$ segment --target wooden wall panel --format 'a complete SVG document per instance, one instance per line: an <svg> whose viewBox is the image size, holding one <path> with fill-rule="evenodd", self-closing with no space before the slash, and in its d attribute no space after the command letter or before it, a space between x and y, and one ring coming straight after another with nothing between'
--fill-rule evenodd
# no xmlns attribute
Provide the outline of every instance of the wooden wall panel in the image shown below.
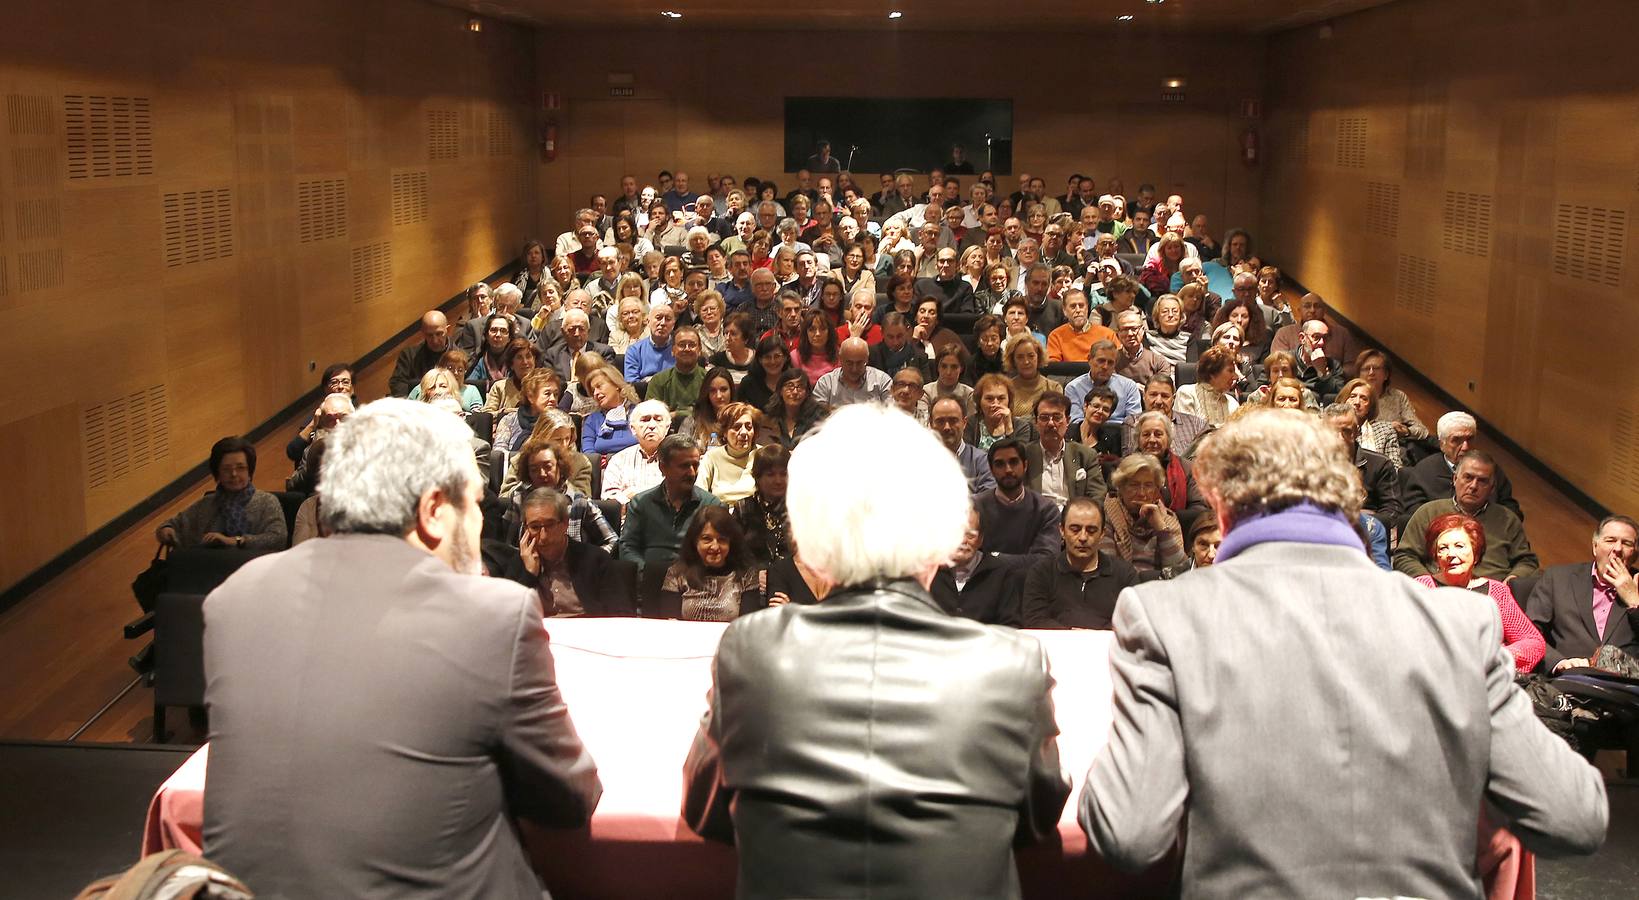
<svg viewBox="0 0 1639 900"><path fill-rule="evenodd" d="M1455 396L1602 504L1629 511L1639 506L1639 480L1624 470L1639 458L1639 390L1621 367L1639 323L1639 309L1631 301L1639 258L1639 143L1639 90L1627 69L1621 36L1639 25L1639 7L1616 0L1562 6L1524 0L1409 0L1334 20L1330 40L1311 27L1271 37L1268 63L1271 118L1287 136L1308 132L1307 155L1287 149L1271 153L1263 218L1270 256ZM1374 233L1373 208L1359 206L1355 179L1399 190L1399 229L1391 236ZM1366 123L1366 154L1357 167L1339 148L1347 122ZM1280 78L1281 71L1304 72L1304 78Z"/></svg>
<svg viewBox="0 0 1639 900"><path fill-rule="evenodd" d="M0 530L0 590L205 458L212 441L262 422L312 387L323 365L359 357L440 301L513 256L535 221L533 189L518 190L534 121L527 114L536 76L534 32L490 20L481 35L467 31L464 11L402 0L251 0L227 4L195 0L68 3L0 6L0 328L27 341L59 340L64 315L72 316L73 358L95 362L92 371L0 401L0 460L28 483L0 499L0 520L31 523L26 535ZM456 111L458 152L453 159L428 164L425 110ZM426 173L414 222L394 224L393 175L407 168ZM366 296L358 296L352 266L356 249L365 248Z"/></svg>
<svg viewBox="0 0 1639 900"><path fill-rule="evenodd" d="M784 190L794 179L782 173L784 96L1009 97L1014 101L1014 169L1040 175L1058 192L1071 172L1122 178L1130 191L1145 180L1186 194L1186 209L1208 213L1218 228L1255 221L1260 172L1239 162L1240 102L1262 96L1263 41L1248 36L1123 36L1115 34L1039 34L1008 49L1009 38L990 34L908 32L887 37L821 32L615 32L553 29L539 33L540 90L560 93L565 107L557 115L564 147L556 162L541 165L541 234L555 236L591 192L617 192L619 171L651 181L660 169L684 169L702 184L711 171L773 178ZM627 108L621 164L610 167L611 142L601 139L612 113L598 111L590 134L582 134L582 106ZM846 53L809 53L801 64L774 64L762 48L847 47ZM1161 80L1169 74L1188 78L1187 103L1163 105ZM632 99L611 99L608 75L631 74ZM617 44L645 48L642 52L612 63L603 48ZM1027 53L1029 65L988 65L999 53ZM875 190L874 173L856 173ZM982 166L983 147L971 151Z"/></svg>

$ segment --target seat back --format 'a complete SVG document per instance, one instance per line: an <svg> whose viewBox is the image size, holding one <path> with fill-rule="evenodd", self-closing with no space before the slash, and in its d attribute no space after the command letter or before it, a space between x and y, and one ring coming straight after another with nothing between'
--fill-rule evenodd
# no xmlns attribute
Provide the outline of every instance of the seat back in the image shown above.
<svg viewBox="0 0 1639 900"><path fill-rule="evenodd" d="M290 546L290 539L294 533L294 524L300 507L310 495L299 492L284 491L274 493L280 504L287 528L287 547Z"/></svg>
<svg viewBox="0 0 1639 900"><path fill-rule="evenodd" d="M1130 266L1133 271L1141 271L1147 263L1147 254L1131 253L1117 253L1116 257L1123 262Z"/></svg>
<svg viewBox="0 0 1639 900"><path fill-rule="evenodd" d="M510 460L510 454L505 448L497 447L492 447L490 453L488 488L491 496L499 496Z"/></svg>
<svg viewBox="0 0 1639 900"><path fill-rule="evenodd" d="M155 611L153 649L154 699L155 705L196 707L204 705L205 681L203 654L203 594L166 591L159 596Z"/></svg>
<svg viewBox="0 0 1639 900"><path fill-rule="evenodd" d="M601 497L601 493L604 461L602 453L594 452L584 452L590 465L590 471L591 479L589 496L595 499ZM618 530L618 526L615 521L611 520L610 525Z"/></svg>
<svg viewBox="0 0 1639 900"><path fill-rule="evenodd" d="M1197 382L1197 363L1193 362L1180 363L1176 367L1176 385L1181 387L1182 385L1193 384Z"/></svg>
<svg viewBox="0 0 1639 900"><path fill-rule="evenodd" d="M494 420L494 415L488 412L480 411L472 413L467 416L467 422L475 435L486 442L493 442Z"/></svg>
<svg viewBox="0 0 1639 900"><path fill-rule="evenodd" d="M172 592L205 595L216 588L246 562L263 554L259 551L221 548L193 548L173 550L169 557L167 590Z"/></svg>

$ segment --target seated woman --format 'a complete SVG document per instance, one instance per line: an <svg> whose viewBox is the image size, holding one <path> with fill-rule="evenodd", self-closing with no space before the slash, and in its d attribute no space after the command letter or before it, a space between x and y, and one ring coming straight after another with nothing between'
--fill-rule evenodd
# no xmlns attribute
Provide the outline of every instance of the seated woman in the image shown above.
<svg viewBox="0 0 1639 900"><path fill-rule="evenodd" d="M1387 422L1393 427L1403 447L1408 443L1426 441L1430 435L1428 428L1420 419L1408 396L1401 390L1391 385L1392 372L1389 360L1383 350L1367 349L1356 356L1355 367L1358 376L1368 382L1377 393L1375 421Z"/></svg>
<svg viewBox="0 0 1639 900"><path fill-rule="evenodd" d="M616 356L623 356L630 345L648 339L648 305L644 297L633 295L621 296L616 303L616 325L609 330L609 345ZM622 276L617 291L625 292L629 285L641 293L643 287L641 278L632 272Z"/></svg>
<svg viewBox="0 0 1639 900"><path fill-rule="evenodd" d="M1181 526L1188 530L1209 508L1193 477L1192 467L1187 460L1172 451L1173 425L1167 414L1158 410L1148 410L1136 419L1135 430L1136 451L1154 456L1162 466L1164 474L1160 487L1162 500L1168 509L1178 515Z"/></svg>
<svg viewBox="0 0 1639 900"><path fill-rule="evenodd" d="M537 422L529 438L542 438L552 443L558 450L558 457L568 469L562 481L567 487L586 495L591 496L592 470L590 459L577 449L578 432L574 422L568 414L556 409L548 409ZM518 484L516 473L516 453L506 467L499 493L503 497L509 496Z"/></svg>
<svg viewBox="0 0 1639 900"><path fill-rule="evenodd" d="M1197 368L1197 382L1179 387L1176 392L1174 404L1175 410L1199 416L1215 427L1223 425L1240 405L1232 393L1236 376L1235 353L1227 347L1218 346L1208 349L1200 358Z"/></svg>
<svg viewBox="0 0 1639 900"><path fill-rule="evenodd" d="M1046 361L1046 351L1043 344L1033 339L1028 340L1020 339L1008 345L1004 350L1004 360L1011 375L1012 411L1015 416L1030 417L1034 415L1036 401L1046 393L1063 393L1063 385L1041 373L1041 367Z"/></svg>
<svg viewBox="0 0 1639 900"><path fill-rule="evenodd" d="M493 446L504 449L510 453L518 450L534 430L537 422L547 409L556 409L562 389L562 379L553 369L539 368L531 371L522 380L521 399L516 409L502 416L494 431Z"/></svg>
<svg viewBox="0 0 1639 900"><path fill-rule="evenodd" d="M1187 359L1192 332L1185 327L1185 315L1181 301L1178 295L1168 293L1158 297L1151 312L1151 326L1146 335L1145 342L1153 351L1175 365L1184 363Z"/></svg>
<svg viewBox="0 0 1639 900"><path fill-rule="evenodd" d="M755 344L754 321L748 313L736 312L727 316L724 326L724 346L710 356L710 364L715 368L723 368L729 372L736 386L750 373L757 356Z"/></svg>
<svg viewBox="0 0 1639 900"><path fill-rule="evenodd" d="M1000 316L987 313L978 317L973 326L971 352L966 362L962 378L963 383L975 386L981 377L988 374L1002 374L1005 368L1001 352L1004 324Z"/></svg>
<svg viewBox="0 0 1639 900"><path fill-rule="evenodd" d="M1468 516L1454 513L1438 517L1431 522L1422 536L1404 535L1403 540L1424 539L1428 559L1433 561L1434 574L1419 576L1416 580L1424 585L1463 588L1489 597L1496 606L1502 622L1502 642L1512 654L1518 674L1528 674L1544 658L1546 646L1543 636L1518 605L1508 585L1496 580L1472 575L1475 564L1484 554L1486 543L1483 529L1476 520Z"/></svg>
<svg viewBox="0 0 1639 900"><path fill-rule="evenodd" d="M755 492L729 505L744 532L750 555L764 568L791 555L791 543L788 514L785 503L790 452L782 446L775 444L759 448L754 452L751 472L755 485Z"/></svg>
<svg viewBox="0 0 1639 900"><path fill-rule="evenodd" d="M1291 354L1283 351L1275 351L1267 355L1263 361L1263 378L1265 382L1247 397L1246 404L1279 405L1271 403L1271 396L1277 384L1284 380L1296 380L1301 390L1300 400L1297 407L1312 411L1318 411L1320 407L1318 399L1311 390L1295 379L1296 364L1295 359Z"/></svg>
<svg viewBox="0 0 1639 900"><path fill-rule="evenodd" d="M628 385L614 366L604 365L589 372L584 380L594 399L598 409L584 417L581 436L581 451L588 453L599 453L606 456L636 444L636 437L629 431L628 416L639 401L636 391Z"/></svg>
<svg viewBox="0 0 1639 900"><path fill-rule="evenodd" d="M1249 360L1261 359L1270 352L1271 338L1263 313L1244 300L1233 298L1224 303L1214 318L1214 328L1231 322L1241 330L1241 351L1244 359Z"/></svg>
<svg viewBox="0 0 1639 900"><path fill-rule="evenodd" d="M984 287L976 292L976 298L980 311L988 313L999 314L1009 300L1022 297L1022 293L1012 287L1013 281L1012 270L1006 265L999 262L984 266Z"/></svg>
<svg viewBox="0 0 1639 900"><path fill-rule="evenodd" d="M1358 445L1387 457L1397 470L1404 465L1403 450L1394 424L1378 419L1377 393L1369 382L1361 378L1355 378L1346 383L1336 399L1353 409L1359 422Z"/></svg>
<svg viewBox="0 0 1639 900"><path fill-rule="evenodd" d="M1001 314L1004 325L1003 342L1004 348L1018 339L1031 338L1045 346L1046 336L1031 329L1028 321L1029 315L1028 301L1021 297L1017 297L1006 302Z"/></svg>
<svg viewBox="0 0 1639 900"><path fill-rule="evenodd" d="M452 347L439 357L438 367L456 373L466 372L470 365L470 358L465 351ZM463 383L458 398L467 412L479 411L483 404L483 396L475 385ZM407 399L414 401L422 400L421 386L418 384L412 387Z"/></svg>
<svg viewBox="0 0 1639 900"><path fill-rule="evenodd" d="M762 422L762 414L748 404L730 401L723 406L715 431L723 436L722 443L707 450L700 461L696 481L697 486L713 494L726 503L734 502L750 495L756 490L755 480L750 471L753 454L756 449L755 439Z"/></svg>
<svg viewBox="0 0 1639 900"><path fill-rule="evenodd" d="M429 403L442 399L456 400L457 405L461 404L460 397L464 384L457 372L440 367L429 370L422 378L419 384L412 390L411 395L422 402Z"/></svg>
<svg viewBox="0 0 1639 900"><path fill-rule="evenodd" d="M1155 456L1137 452L1122 459L1111 475L1112 491L1104 501L1105 525L1100 547L1132 564L1141 576L1165 575L1182 569L1187 560L1184 550L1182 531L1178 518L1162 501L1161 487L1165 477L1164 470Z"/></svg>
<svg viewBox="0 0 1639 900"><path fill-rule="evenodd" d="M209 466L217 488L166 521L155 531L159 544L178 549L207 548L233 548L267 552L286 549L288 534L281 505L273 494L257 491L252 483L256 462L255 446L239 437L228 437L215 442L210 453Z"/></svg>
<svg viewBox="0 0 1639 900"><path fill-rule="evenodd" d="M778 377L776 394L762 410L763 421L757 437L757 444L779 444L789 450L817 426L826 412L812 396L812 388L807 376L800 368L790 368Z"/></svg>
<svg viewBox="0 0 1639 900"><path fill-rule="evenodd" d="M780 376L791 364L790 354L781 338L772 333L761 338L755 346L756 358L751 370L738 383L735 394L735 398L761 409L765 408L769 401L777 395L777 383Z"/></svg>
<svg viewBox="0 0 1639 900"><path fill-rule="evenodd" d="M698 399L688 413L677 418L674 432L691 437L703 453L709 448L716 447L723 444L719 423L723 410L734 401L735 387L732 374L725 368L712 368L706 372L700 388Z"/></svg>
<svg viewBox="0 0 1639 900"><path fill-rule="evenodd" d="M824 312L817 309L808 309L802 313L802 327L797 348L791 354L792 364L804 372L811 383L838 367L839 342L834 325Z"/></svg>
<svg viewBox="0 0 1639 900"><path fill-rule="evenodd" d="M506 377L492 384L486 396L482 410L499 417L517 408L522 398L522 387L524 378L540 366L540 356L538 348L530 341L519 338L512 341L503 353Z"/></svg>
<svg viewBox="0 0 1639 900"><path fill-rule="evenodd" d="M516 457L512 473L514 484L507 496L506 511L503 515L504 537L509 544L516 546L519 541L523 499L533 490L542 487L550 487L563 493L569 498L568 533L570 540L600 547L614 555L618 550L618 535L610 525L598 504L566 481L569 464L560 446L544 435L530 436Z"/></svg>
<svg viewBox="0 0 1639 900"><path fill-rule="evenodd" d="M980 377L974 391L978 409L977 415L970 417L964 438L966 442L981 450L987 450L996 442L1009 437L1026 442L1036 440L1036 434L1033 417L1013 415L1012 383L1003 374L991 373Z"/></svg>
<svg viewBox="0 0 1639 900"><path fill-rule="evenodd" d="M1266 404L1275 408L1286 409L1306 409L1305 398L1313 395L1300 380L1289 376L1278 377L1272 384L1260 390L1268 391L1263 399Z"/></svg>
<svg viewBox="0 0 1639 900"><path fill-rule="evenodd" d="M518 339L514 321L501 312L492 312L484 324L484 341L477 358L465 374L466 382L476 385L481 392L487 394L492 386L506 379L508 372L505 361L507 353L514 340Z"/></svg>
<svg viewBox="0 0 1639 900"><path fill-rule="evenodd" d="M931 409L934 403L945 397L952 397L963 405L965 415L970 417L974 415L975 403L974 388L960 380L965 366L965 354L959 348L951 347L940 352L937 357L935 369L936 377L934 382L925 386L924 391L927 406Z"/></svg>
<svg viewBox="0 0 1639 900"><path fill-rule="evenodd" d="M572 364L571 380L565 387L558 407L571 414L583 418L598 408L589 388L585 384L585 378L593 369L608 365L608 361L598 353L587 350L577 355Z"/></svg>
<svg viewBox="0 0 1639 900"><path fill-rule="evenodd" d="M766 606L759 588L758 570L749 553L744 533L727 508L720 506L701 506L695 514L682 540L677 559L665 573L661 586L662 609L678 609L681 619L700 621L730 621L741 615Z"/></svg>

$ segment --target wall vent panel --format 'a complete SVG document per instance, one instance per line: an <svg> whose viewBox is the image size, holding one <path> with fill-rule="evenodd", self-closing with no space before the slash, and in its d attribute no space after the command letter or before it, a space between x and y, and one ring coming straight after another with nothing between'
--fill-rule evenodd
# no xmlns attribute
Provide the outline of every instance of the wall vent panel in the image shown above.
<svg viewBox="0 0 1639 900"><path fill-rule="evenodd" d="M348 203L346 178L298 182L297 189L298 240L301 244L345 237L348 231Z"/></svg>
<svg viewBox="0 0 1639 900"><path fill-rule="evenodd" d="M1442 209L1442 247L1447 250L1477 257L1489 257L1492 222L1493 195L1455 191L1445 191Z"/></svg>
<svg viewBox="0 0 1639 900"><path fill-rule="evenodd" d="M428 216L428 173L425 169L393 173L391 181L391 221L394 226L410 225L425 222Z"/></svg>
<svg viewBox="0 0 1639 900"><path fill-rule="evenodd" d="M1290 135L1288 154L1292 162L1298 166L1305 166L1309 163L1310 135L1310 127L1309 116L1305 114L1295 122Z"/></svg>
<svg viewBox="0 0 1639 900"><path fill-rule="evenodd" d="M1610 444L1612 451L1608 461L1607 476L1614 483L1631 492L1639 493L1639 411L1632 407L1619 407L1613 419Z"/></svg>
<svg viewBox="0 0 1639 900"><path fill-rule="evenodd" d="M70 180L80 180L151 175L154 171L153 148L150 102L149 98L82 95L64 96L65 143L68 151L68 176Z"/></svg>
<svg viewBox="0 0 1639 900"><path fill-rule="evenodd" d="M21 252L17 254L17 288L20 293L49 289L61 286L64 282L63 252L60 247L42 250Z"/></svg>
<svg viewBox="0 0 1639 900"><path fill-rule="evenodd" d="M1365 167L1367 131L1367 119L1363 116L1341 116L1338 121L1337 129L1336 162L1339 167L1360 169Z"/></svg>
<svg viewBox="0 0 1639 900"><path fill-rule="evenodd" d="M12 153L13 186L17 188L31 188L50 189L55 188L60 180L56 149L44 147L14 147Z"/></svg>
<svg viewBox="0 0 1639 900"><path fill-rule="evenodd" d="M1398 256L1396 280L1395 305L1399 308L1419 316L1430 317L1434 316L1437 287L1437 264L1430 259L1404 254Z"/></svg>
<svg viewBox="0 0 1639 900"><path fill-rule="evenodd" d="M8 134L15 136L29 135L36 136L54 136L55 132L54 104L56 99L48 95L19 95L13 94L6 97Z"/></svg>
<svg viewBox="0 0 1639 900"><path fill-rule="evenodd" d="M9 292L7 257L0 255L0 297L8 296Z"/></svg>
<svg viewBox="0 0 1639 900"><path fill-rule="evenodd" d="M454 110L427 110L426 115L427 124L428 158L433 161L458 159L460 154L460 138L459 113Z"/></svg>
<svg viewBox="0 0 1639 900"><path fill-rule="evenodd" d="M369 301L392 293L393 282L391 241L384 241L352 247L351 268L353 292L353 301L357 303Z"/></svg>
<svg viewBox="0 0 1639 900"><path fill-rule="evenodd" d="M169 455L169 420L165 386L161 383L86 407L82 415L82 446L86 463L86 483L89 490L113 488L120 480Z"/></svg>
<svg viewBox="0 0 1639 900"><path fill-rule="evenodd" d="M511 123L504 111L491 109L488 114L488 155L492 157L498 157L511 155L513 145Z"/></svg>
<svg viewBox="0 0 1639 900"><path fill-rule="evenodd" d="M1622 210L1562 203L1557 205L1554 223L1554 272L1559 275L1613 288L1621 286L1626 238L1626 212Z"/></svg>
<svg viewBox="0 0 1639 900"><path fill-rule="evenodd" d="M1380 182L1368 182L1366 186L1367 197L1365 226L1368 232L1384 237L1397 238L1400 212L1400 186L1394 183Z"/></svg>
<svg viewBox="0 0 1639 900"><path fill-rule="evenodd" d="M234 251L233 214L232 193L228 188L166 193L163 197L164 240L165 265L175 267L231 257Z"/></svg>
<svg viewBox="0 0 1639 900"><path fill-rule="evenodd" d="M57 239L61 236L61 205L55 198L38 198L17 201L14 206L17 240L22 241L36 241Z"/></svg>

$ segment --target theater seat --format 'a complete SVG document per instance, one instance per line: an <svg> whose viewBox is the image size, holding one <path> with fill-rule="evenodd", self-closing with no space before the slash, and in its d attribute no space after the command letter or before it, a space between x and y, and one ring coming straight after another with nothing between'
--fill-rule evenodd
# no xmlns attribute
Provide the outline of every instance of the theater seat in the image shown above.
<svg viewBox="0 0 1639 900"><path fill-rule="evenodd" d="M1177 365L1175 370L1176 378L1176 385L1180 387L1189 384L1193 384L1197 382L1197 363L1193 362L1186 362Z"/></svg>
<svg viewBox="0 0 1639 900"><path fill-rule="evenodd" d="M165 728L166 708L174 706L187 707L197 721L202 720L205 696L205 677L203 657L203 594L166 592L158 596L154 616L153 663L152 681L154 693L153 722L154 741L164 743L168 737Z"/></svg>
<svg viewBox="0 0 1639 900"><path fill-rule="evenodd" d="M299 492L281 491L283 492L273 492L280 504L287 528L287 538L286 547L291 546L290 539L293 535L295 520L300 507L309 495Z"/></svg>

